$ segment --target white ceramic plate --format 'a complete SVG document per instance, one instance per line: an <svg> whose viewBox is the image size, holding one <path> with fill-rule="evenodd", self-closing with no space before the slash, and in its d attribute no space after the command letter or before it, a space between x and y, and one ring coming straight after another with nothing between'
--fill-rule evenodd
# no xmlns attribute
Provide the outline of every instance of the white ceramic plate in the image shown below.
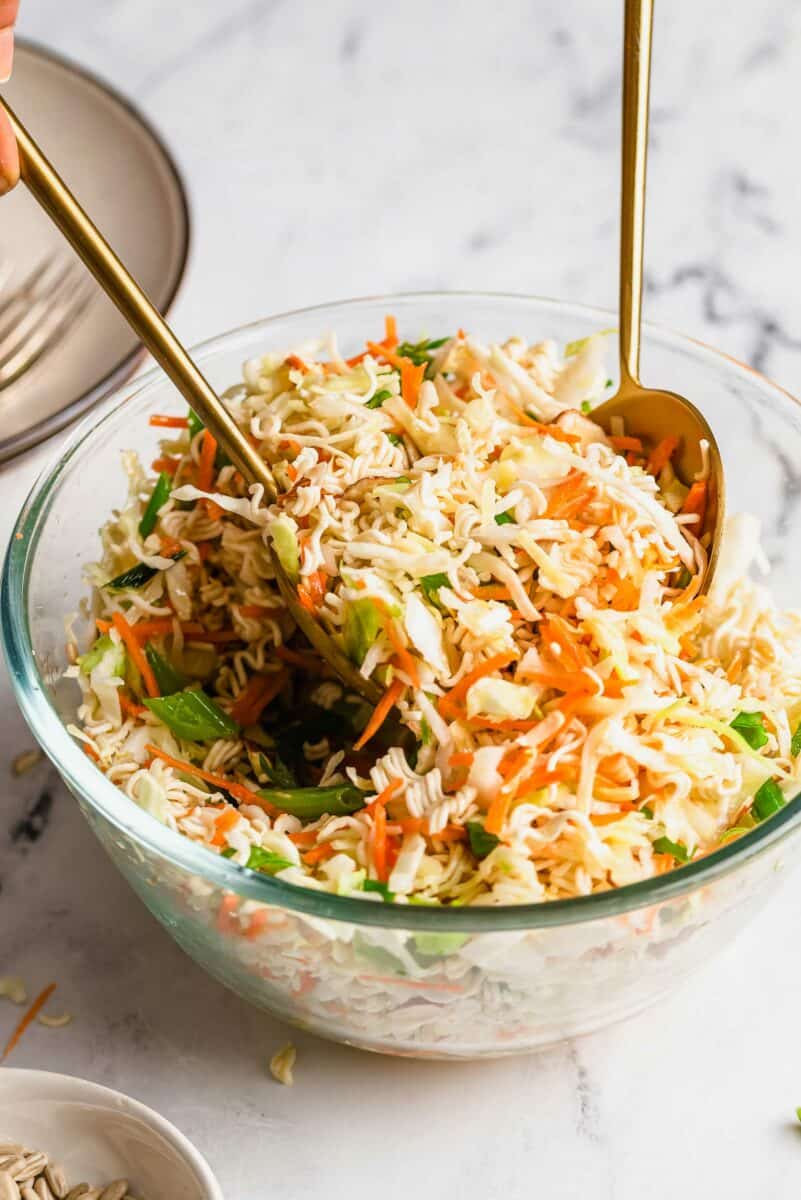
<svg viewBox="0 0 801 1200"><path fill-rule="evenodd" d="M117 1178L127 1178L132 1194L145 1200L224 1200L221 1190L204 1158L177 1128L151 1109L120 1093L79 1078L41 1071L0 1069L0 1142L15 1141L32 1150L42 1150L63 1167L71 1188L83 1180L92 1184L108 1183Z"/></svg>
<svg viewBox="0 0 801 1200"><path fill-rule="evenodd" d="M175 165L157 135L127 101L93 76L23 39L18 39L12 80L3 87L3 95L65 179L91 217L162 312L169 308L185 269L189 240L189 219L185 191ZM16 382L0 391L0 462L55 433L95 403L133 371L142 352L139 342L95 283L91 303L61 342ZM66 262L74 253L21 184L0 206L0 264L11 266L12 275L5 292L56 250Z"/></svg>

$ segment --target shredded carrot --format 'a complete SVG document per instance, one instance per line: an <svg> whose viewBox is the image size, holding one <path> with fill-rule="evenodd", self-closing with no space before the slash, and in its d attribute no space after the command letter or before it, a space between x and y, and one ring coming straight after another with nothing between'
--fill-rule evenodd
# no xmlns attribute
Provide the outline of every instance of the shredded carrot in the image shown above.
<svg viewBox="0 0 801 1200"><path fill-rule="evenodd" d="M493 720L489 718L480 718L476 717L469 720L469 727L473 730L485 730L527 732L535 728L541 723L540 719L508 719Z"/></svg>
<svg viewBox="0 0 801 1200"><path fill-rule="evenodd" d="M132 661L142 676L145 686L150 697L159 697L161 693L153 671L131 626L120 611L114 611L112 618L113 623L123 641Z"/></svg>
<svg viewBox="0 0 801 1200"><path fill-rule="evenodd" d="M385 331L384 344L388 350L394 350L398 344L397 326L396 319L393 315L386 315L384 320L385 326Z"/></svg>
<svg viewBox="0 0 801 1200"><path fill-rule="evenodd" d="M297 591L298 599L303 608L312 614L317 612L325 597L327 590L327 581L328 577L325 571L317 570L304 578L303 583L299 585Z"/></svg>
<svg viewBox="0 0 801 1200"><path fill-rule="evenodd" d="M448 765L452 767L470 767L474 760L474 756L473 752L458 752L450 755L448 761Z"/></svg>
<svg viewBox="0 0 801 1200"><path fill-rule="evenodd" d="M469 672L447 693L438 699L438 712L446 719L457 714L459 705L472 685L480 679L504 668L517 658L516 652L502 652L491 657L478 665Z"/></svg>
<svg viewBox="0 0 801 1200"><path fill-rule="evenodd" d="M382 804L377 804L373 810L372 856L377 877L379 881L386 882L387 874L387 844L386 811Z"/></svg>
<svg viewBox="0 0 801 1200"><path fill-rule="evenodd" d="M555 782L564 782L571 778L575 772L575 768L565 764L557 767L552 771L545 767L538 768L523 780L517 788L516 796L519 797Z"/></svg>
<svg viewBox="0 0 801 1200"><path fill-rule="evenodd" d="M211 499L204 500L204 502L208 516L213 521L219 520L225 514L225 509Z"/></svg>
<svg viewBox="0 0 801 1200"><path fill-rule="evenodd" d="M268 925L273 923L267 909L260 909L252 914L250 921L244 935L248 939L252 940L258 937Z"/></svg>
<svg viewBox="0 0 801 1200"><path fill-rule="evenodd" d="M88 744L84 743L82 747L85 754L98 764L101 761L98 753Z"/></svg>
<svg viewBox="0 0 801 1200"><path fill-rule="evenodd" d="M692 484L681 509L681 514L696 514L699 518L694 527L694 532L700 533L703 528L707 505L708 484L704 479Z"/></svg>
<svg viewBox="0 0 801 1200"><path fill-rule="evenodd" d="M287 474L291 482L293 483L297 480L299 473L292 463L285 463L285 469Z"/></svg>
<svg viewBox="0 0 801 1200"><path fill-rule="evenodd" d="M287 673L285 668L271 674L261 673L254 675L236 699L230 710L230 715L241 727L246 728L257 723L263 711L279 693L286 683Z"/></svg>
<svg viewBox="0 0 801 1200"><path fill-rule="evenodd" d="M217 441L207 428L204 432L197 472L196 483L198 490L209 492L212 488L214 472L214 466L217 450Z"/></svg>
<svg viewBox="0 0 801 1200"><path fill-rule="evenodd" d="M269 614L270 608L263 605L254 604L252 605L240 605L238 609L240 615L245 618L252 619L259 619Z"/></svg>
<svg viewBox="0 0 801 1200"><path fill-rule="evenodd" d="M291 368L300 370L308 374L311 368L301 358L294 354L290 354L284 360L285 364Z"/></svg>
<svg viewBox="0 0 801 1200"><path fill-rule="evenodd" d="M368 349L375 357L384 359L401 372L401 394L406 404L413 409L417 406L419 390L425 376L426 364L415 365L410 359L398 355L386 347L380 344L368 342Z"/></svg>
<svg viewBox="0 0 801 1200"><path fill-rule="evenodd" d="M505 780L507 780L517 773L524 764L529 753L528 747L520 746L512 746L505 753L499 763L497 769L499 775Z"/></svg>
<svg viewBox="0 0 801 1200"><path fill-rule="evenodd" d="M189 421L187 417L163 415L156 414L150 416L149 421L150 426L182 429L189 427Z"/></svg>
<svg viewBox="0 0 801 1200"><path fill-rule="evenodd" d="M582 691L586 693L594 693L597 689L596 684L591 677L582 670L572 671L564 671L553 670L549 671L539 671L531 673L530 678L535 682L547 687L564 692Z"/></svg>
<svg viewBox="0 0 801 1200"><path fill-rule="evenodd" d="M17 1025L6 1045L0 1061L4 1061L19 1042L26 1031L56 989L56 983L52 983L43 989L30 1006Z"/></svg>
<svg viewBox="0 0 801 1200"><path fill-rule="evenodd" d="M315 865L333 856L335 852L334 847L329 843L323 843L315 847L303 855L303 861L308 865Z"/></svg>
<svg viewBox="0 0 801 1200"><path fill-rule="evenodd" d="M537 430L541 434L551 436L554 440L570 444L576 444L581 440L579 435L570 433L555 424L549 424L538 421L517 404L507 400L508 405L512 410L520 423Z"/></svg>
<svg viewBox="0 0 801 1200"><path fill-rule="evenodd" d="M402 779L395 779L390 781L386 787L378 794L374 800L370 802L363 811L367 813L372 813L379 805L385 807L394 795L403 785Z"/></svg>
<svg viewBox="0 0 801 1200"><path fill-rule="evenodd" d="M348 367L353 367L361 363L368 354L370 350L366 350L345 360Z"/></svg>
<svg viewBox="0 0 801 1200"><path fill-rule="evenodd" d="M358 740L354 745L354 749L358 751L376 734L399 699L405 686L401 680L395 679L377 705L367 725Z"/></svg>
<svg viewBox="0 0 801 1200"><path fill-rule="evenodd" d="M280 810L250 789L227 778L204 770L191 763L175 758L152 744L146 744L145 748L152 756L161 760L179 771L202 779L217 788L226 791L236 799L242 803L252 804L260 807L270 815L275 816L279 814Z"/></svg>
<svg viewBox="0 0 801 1200"><path fill-rule="evenodd" d="M483 585L476 588L472 589L471 594L478 599L492 599L504 601L511 601L511 596L508 588L503 585Z"/></svg>
<svg viewBox="0 0 801 1200"><path fill-rule="evenodd" d="M502 831L508 812L512 797L510 791L505 788L500 788L494 796L488 809L484 827L487 832L499 836Z"/></svg>
<svg viewBox="0 0 801 1200"><path fill-rule="evenodd" d="M643 452L643 445L640 438L631 436L620 435L618 436L610 436L608 440L616 450L623 450L639 452Z"/></svg>
<svg viewBox="0 0 801 1200"><path fill-rule="evenodd" d="M160 540L160 552L163 557L173 557L180 553L182 549L182 545L180 541L171 537L162 537Z"/></svg>
<svg viewBox="0 0 801 1200"><path fill-rule="evenodd" d="M280 645L274 648L274 652L275 656L283 661L300 667L312 673L318 674L321 673L322 667L321 662L312 655L295 651L288 647Z"/></svg>
<svg viewBox="0 0 801 1200"><path fill-rule="evenodd" d="M209 556L213 548L213 545L211 541L196 542L196 547L201 563L205 562Z"/></svg>
<svg viewBox="0 0 801 1200"><path fill-rule="evenodd" d="M236 825L239 819L239 815L238 810L228 805L216 820L215 825L215 832L211 840L213 845L220 846L225 844L225 834Z"/></svg>
<svg viewBox="0 0 801 1200"><path fill-rule="evenodd" d="M287 835L292 842L297 845L310 847L314 845L316 841L318 832L316 829L302 829L298 831L290 833Z"/></svg>
<svg viewBox="0 0 801 1200"><path fill-rule="evenodd" d="M112 622L97 617L95 623L98 630L102 633L108 633L112 627Z"/></svg>
<svg viewBox="0 0 801 1200"><path fill-rule="evenodd" d="M229 934L239 931L239 923L236 916L236 911L238 907L238 896L229 894L222 897L217 914L216 923L216 927L219 932Z"/></svg>
<svg viewBox="0 0 801 1200"><path fill-rule="evenodd" d="M735 682L741 671L744 661L744 657L741 651L737 651L731 661L726 671L726 675L729 682Z"/></svg>
<svg viewBox="0 0 801 1200"><path fill-rule="evenodd" d="M594 826L605 826L616 822L623 818L626 814L625 812L611 812L613 813L595 814L590 814L589 819Z"/></svg>
<svg viewBox="0 0 801 1200"><path fill-rule="evenodd" d="M154 460L151 465L153 470L160 473L163 472L171 476L174 476L180 464L180 459L163 456Z"/></svg>
<svg viewBox="0 0 801 1200"><path fill-rule="evenodd" d="M466 841L469 835L467 829L463 826L454 824L450 824L436 834L429 835L432 840L436 840L447 843Z"/></svg>
<svg viewBox="0 0 801 1200"><path fill-rule="evenodd" d="M549 492L545 517L557 519L564 519L582 506L586 501L586 477L579 471L573 473Z"/></svg>
<svg viewBox="0 0 801 1200"><path fill-rule="evenodd" d="M555 643L559 649L558 664L568 669L577 670L589 664L591 660L575 631L564 620L550 615L540 626L543 639L546 643Z"/></svg>
<svg viewBox="0 0 801 1200"><path fill-rule="evenodd" d="M121 689L118 694L121 708L124 714L135 717L143 715L147 710L145 707L132 701Z"/></svg>
<svg viewBox="0 0 801 1200"><path fill-rule="evenodd" d="M649 456L646 465L646 470L656 478L671 459L678 446L678 438L671 435L662 439L653 450Z"/></svg>

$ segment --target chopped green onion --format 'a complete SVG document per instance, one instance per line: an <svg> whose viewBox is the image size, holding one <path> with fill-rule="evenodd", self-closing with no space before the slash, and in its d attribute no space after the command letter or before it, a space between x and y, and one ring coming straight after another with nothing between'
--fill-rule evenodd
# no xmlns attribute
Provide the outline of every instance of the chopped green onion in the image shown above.
<svg viewBox="0 0 801 1200"><path fill-rule="evenodd" d="M760 822L773 815L786 805L786 800L780 788L773 779L768 779L760 787L755 794L750 811L756 820Z"/></svg>
<svg viewBox="0 0 801 1200"><path fill-rule="evenodd" d="M366 403L365 407L369 409L379 409L387 399L392 396L392 392L388 389L382 389L374 394Z"/></svg>
<svg viewBox="0 0 801 1200"><path fill-rule="evenodd" d="M791 744L791 754L796 758L801 752L801 724L799 724L792 737Z"/></svg>
<svg viewBox="0 0 801 1200"><path fill-rule="evenodd" d="M645 805L640 808L639 812L647 818L652 820L654 817L654 813L650 806Z"/></svg>
<svg viewBox="0 0 801 1200"><path fill-rule="evenodd" d="M500 843L500 839L497 835L487 832L479 821L467 821L466 826L472 851L477 858L482 859L488 856Z"/></svg>
<svg viewBox="0 0 801 1200"><path fill-rule="evenodd" d="M348 601L344 608L343 637L345 650L349 658L360 666L368 651L375 641L382 627L382 615L374 601L368 597Z"/></svg>
<svg viewBox="0 0 801 1200"><path fill-rule="evenodd" d="M512 523L517 523L514 517L510 511L506 511L495 515L494 521L498 525L504 525Z"/></svg>
<svg viewBox="0 0 801 1200"><path fill-rule="evenodd" d="M433 741L433 734L430 726L425 717L421 717L420 727L421 733L420 740L423 745L430 745Z"/></svg>
<svg viewBox="0 0 801 1200"><path fill-rule="evenodd" d="M795 1111L796 1116L800 1123L801 1121L801 1106L799 1106Z"/></svg>
<svg viewBox="0 0 801 1200"><path fill-rule="evenodd" d="M720 839L719 845L722 845L731 840L739 837L751 831L752 827L751 828L744 826L734 826L725 832Z"/></svg>
<svg viewBox="0 0 801 1200"><path fill-rule="evenodd" d="M161 697L144 700L145 705L179 738L195 741L205 741L232 736L239 732L239 725L199 688Z"/></svg>
<svg viewBox="0 0 801 1200"><path fill-rule="evenodd" d="M422 932L411 935L416 952L426 957L441 957L457 951L468 941L469 934L433 932Z"/></svg>
<svg viewBox="0 0 801 1200"><path fill-rule="evenodd" d="M138 527L139 534L144 539L152 532L156 524L159 511L169 498L172 486L171 477L165 472L161 472L159 475L143 514Z"/></svg>
<svg viewBox="0 0 801 1200"><path fill-rule="evenodd" d="M204 424L191 407L188 412L189 429L190 439L194 439L196 435L206 428ZM225 466L230 465L231 460L219 445L215 457L215 468L218 470Z"/></svg>
<svg viewBox="0 0 801 1200"><path fill-rule="evenodd" d="M692 579L692 574L686 566L681 568L676 578L675 586L682 590L688 587Z"/></svg>
<svg viewBox="0 0 801 1200"><path fill-rule="evenodd" d="M390 890L386 883L375 880L365 879L362 884L362 890L366 892L372 892L380 894L386 903L393 903L395 898L395 893Z"/></svg>
<svg viewBox="0 0 801 1200"><path fill-rule="evenodd" d="M152 567L141 562L102 585L104 589L115 592L130 589L137 589L142 587L158 574L159 569ZM186 555L186 551L182 550L171 557L175 563Z"/></svg>
<svg viewBox="0 0 801 1200"><path fill-rule="evenodd" d="M678 863L686 863L690 861L691 856L686 846L680 842L675 842L665 836L656 839L652 844L654 851L659 854L670 854Z"/></svg>
<svg viewBox="0 0 801 1200"><path fill-rule="evenodd" d="M191 407L188 411L189 432L191 440L199 433L205 429L205 425Z"/></svg>
<svg viewBox="0 0 801 1200"><path fill-rule="evenodd" d="M145 654L154 674L160 690L163 696L168 696L181 691L187 686L187 680L177 669L148 642L145 647Z"/></svg>
<svg viewBox="0 0 801 1200"><path fill-rule="evenodd" d="M592 402L588 400L581 401L580 409L583 414L589 414L592 410Z"/></svg>
<svg viewBox="0 0 801 1200"><path fill-rule="evenodd" d="M350 784L322 787L292 788L283 789L271 788L260 789L258 795L276 807L297 817L304 822L316 820L324 815L339 816L349 815L365 807L365 794Z"/></svg>
<svg viewBox="0 0 801 1200"><path fill-rule="evenodd" d="M387 437L394 446L400 446L402 443L402 437L389 431L386 435Z"/></svg>
<svg viewBox="0 0 801 1200"><path fill-rule="evenodd" d="M438 592L441 587L449 587L451 582L445 573L439 572L433 574L424 576L420 578L420 585L426 597L430 602L439 607L439 601Z"/></svg>
<svg viewBox="0 0 801 1200"><path fill-rule="evenodd" d="M115 644L107 633L97 638L88 652L77 659L81 673L88 676L91 672L100 662L108 651L114 648ZM121 644L118 648L121 657L120 668L120 675L124 667L125 651Z"/></svg>
<svg viewBox="0 0 801 1200"><path fill-rule="evenodd" d="M248 860L245 865L248 869L271 875L296 864L274 851L267 850L261 847L252 846L250 850Z"/></svg>
<svg viewBox="0 0 801 1200"><path fill-rule="evenodd" d="M297 780L294 774L282 761L278 754L273 754L272 765L265 755L260 753L259 760L261 771L273 785L281 789L293 788L297 786Z"/></svg>
<svg viewBox="0 0 801 1200"><path fill-rule="evenodd" d="M730 723L731 727L739 733L752 749L758 750L768 742L768 735L763 723L764 717L763 712L752 712L740 711Z"/></svg>
<svg viewBox="0 0 801 1200"><path fill-rule="evenodd" d="M431 353L442 347L451 338L443 337L435 340L424 339L417 343L402 342L395 352L398 356L409 359L416 365L430 365L433 354Z"/></svg>
<svg viewBox="0 0 801 1200"><path fill-rule="evenodd" d="M605 383L605 388L609 388L613 386L613 382L614 382L612 378L608 378Z"/></svg>

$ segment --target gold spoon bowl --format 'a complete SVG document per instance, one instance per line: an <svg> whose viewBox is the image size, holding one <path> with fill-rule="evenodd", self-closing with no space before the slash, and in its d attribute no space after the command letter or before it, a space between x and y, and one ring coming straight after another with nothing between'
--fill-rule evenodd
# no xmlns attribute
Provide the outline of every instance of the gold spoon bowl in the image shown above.
<svg viewBox="0 0 801 1200"><path fill-rule="evenodd" d="M707 562L700 588L702 592L709 589L718 555L725 513L725 490L722 458L711 427L693 403L675 392L642 386L639 375L645 201L653 0L626 0L623 61L619 334L620 385L615 395L593 410L592 418L609 434L621 420L626 434L640 438L650 449L666 437L675 437L679 443L672 462L681 481L689 487L696 479L705 478L707 490L699 527L691 528L707 550Z"/></svg>

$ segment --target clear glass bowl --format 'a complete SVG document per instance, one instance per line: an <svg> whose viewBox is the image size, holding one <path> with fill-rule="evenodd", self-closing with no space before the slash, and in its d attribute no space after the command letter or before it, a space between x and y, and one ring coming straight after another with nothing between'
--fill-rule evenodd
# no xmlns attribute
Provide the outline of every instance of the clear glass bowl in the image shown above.
<svg viewBox="0 0 801 1200"><path fill-rule="evenodd" d="M2 588L2 629L7 660L22 711L103 845L136 892L189 955L240 995L292 1022L327 1037L386 1053L451 1058L518 1053L597 1028L655 1002L723 948L775 888L781 863L794 861L801 822L801 797L750 834L684 869L615 891L548 904L443 911L379 904L301 889L238 867L168 830L132 803L97 770L64 728L74 715L78 689L65 678L64 619L87 593L81 568L98 554L98 526L126 494L120 454L131 447L151 461L159 435L146 421L152 411L184 411L179 396L159 371L121 388L102 416L78 429L56 464L38 481L21 514L6 560ZM726 465L730 511L751 510L764 519L766 548L774 563L771 585L782 605L801 601L795 549L801 542L801 513L787 463L801 461L801 407L787 394L735 361L678 335L647 327L644 339L643 374L647 381L692 397L716 429ZM239 378L242 361L269 350L287 349L332 328L345 354L355 353L393 311L405 336L440 335L463 326L485 340L519 334L563 343L615 324L614 314L540 299L472 294L429 294L352 301L272 318L204 344L196 354L213 385L223 388Z"/></svg>

